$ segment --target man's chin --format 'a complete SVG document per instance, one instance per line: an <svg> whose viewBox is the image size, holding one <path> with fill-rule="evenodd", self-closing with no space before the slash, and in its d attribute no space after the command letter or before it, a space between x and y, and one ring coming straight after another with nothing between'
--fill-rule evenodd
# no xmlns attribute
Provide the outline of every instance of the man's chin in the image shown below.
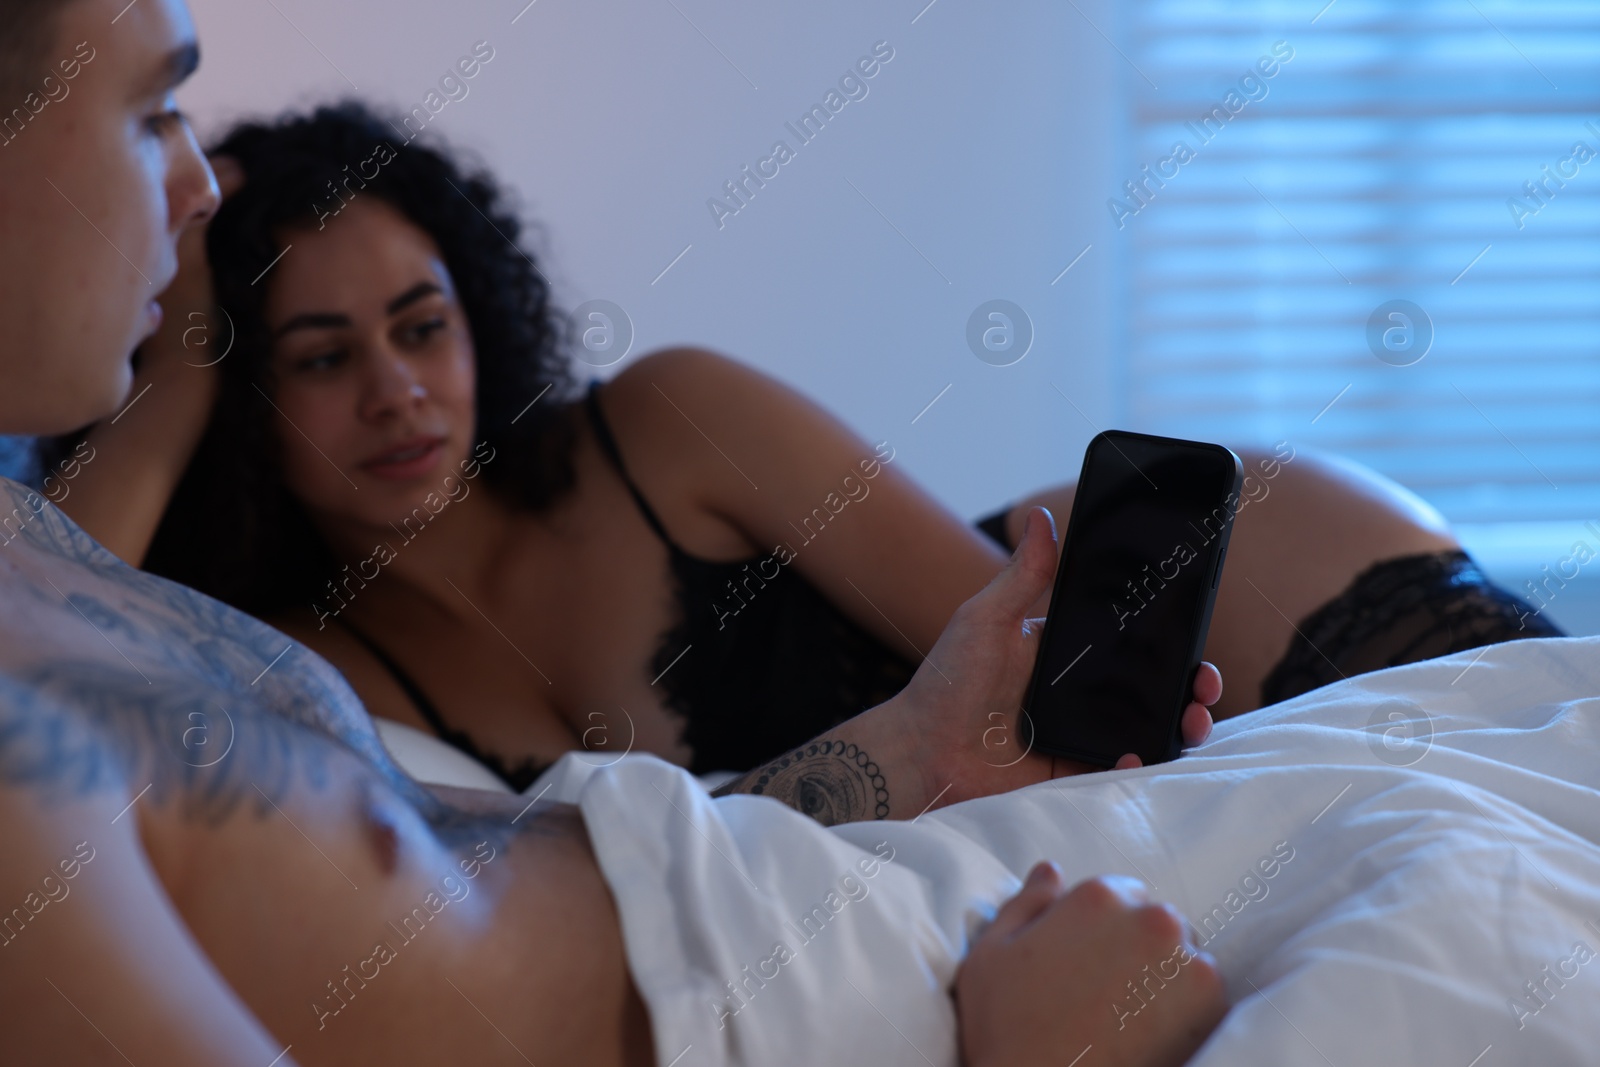
<svg viewBox="0 0 1600 1067"><path fill-rule="evenodd" d="M99 421L112 411L100 415L93 408L73 407L58 404L47 405L24 400L20 405L0 404L0 434L33 437L52 437L75 433Z"/></svg>
<svg viewBox="0 0 1600 1067"><path fill-rule="evenodd" d="M71 349L57 345L34 349L34 356L27 364L12 364L0 352L0 435L54 436L72 433L117 414L131 401L134 376L131 360L140 329L145 325L142 320L136 329L126 329L121 338L108 343L103 336L76 336ZM107 359L105 354L121 350L124 355ZM99 359L88 354L101 352Z"/></svg>
<svg viewBox="0 0 1600 1067"><path fill-rule="evenodd" d="M133 371L129 357L119 362L112 374L94 383L100 387L91 390L89 386L91 379L78 379L62 387L58 405L40 405L43 411L55 406L63 410L63 417L53 420L56 428L32 431L42 436L73 433L117 415L132 401Z"/></svg>

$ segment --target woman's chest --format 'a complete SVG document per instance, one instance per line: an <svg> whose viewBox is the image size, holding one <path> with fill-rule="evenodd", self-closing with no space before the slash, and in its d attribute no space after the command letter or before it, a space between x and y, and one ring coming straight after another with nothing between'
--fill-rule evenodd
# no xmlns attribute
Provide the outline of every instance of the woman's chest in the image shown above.
<svg viewBox="0 0 1600 1067"><path fill-rule="evenodd" d="M648 751L685 764L691 754L680 738L682 720L666 709L664 677L655 663L684 615L667 548L648 531L625 522L571 522L531 526L501 573L475 596L459 590L455 606L386 604L372 614L374 637L409 678L415 693L372 661L358 671L375 695L367 701L373 713L428 728L426 703L447 728L467 732L479 748L515 761L528 757L544 763L577 746L600 752Z"/></svg>

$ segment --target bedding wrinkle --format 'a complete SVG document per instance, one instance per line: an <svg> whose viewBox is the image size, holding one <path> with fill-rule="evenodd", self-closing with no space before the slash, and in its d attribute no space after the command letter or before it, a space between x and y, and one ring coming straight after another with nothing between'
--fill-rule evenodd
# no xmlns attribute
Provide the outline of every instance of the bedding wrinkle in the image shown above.
<svg viewBox="0 0 1600 1067"><path fill-rule="evenodd" d="M1495 1064L1593 1064L1600 1044L1600 1014L1591 1010L1600 971L1573 959L1575 939L1599 947L1600 857L1600 807L1593 788L1600 761L1600 637L1511 641L1374 673L1220 724L1211 741L1169 765L1086 775L940 808L911 823L872 822L825 828L764 797L711 798L685 771L644 755L570 777L624 924L630 966L657 1028L659 1067L691 1045L700 1065L870 1063L957 1067L955 1023L948 991L967 947L1038 859L1057 861L1068 884L1104 873L1144 877L1206 934L1200 946L1215 957L1234 1008L1191 1062L1196 1067L1279 1067L1286 1063L1402 1063L1464 1067L1491 1045ZM885 841L895 858L799 952L742 1000L735 989L769 957L795 917L810 912L843 873ZM1387 702L1425 709L1435 727L1421 759L1405 767L1383 760L1372 745ZM1525 988L1564 967L1579 970L1539 1006Z"/></svg>

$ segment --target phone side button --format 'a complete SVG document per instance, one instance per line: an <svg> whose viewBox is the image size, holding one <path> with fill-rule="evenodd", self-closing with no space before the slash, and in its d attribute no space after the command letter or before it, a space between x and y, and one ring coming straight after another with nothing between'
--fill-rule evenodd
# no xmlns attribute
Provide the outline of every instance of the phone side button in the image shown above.
<svg viewBox="0 0 1600 1067"><path fill-rule="evenodd" d="M1224 546L1219 554L1213 577L1212 586L1213 589L1217 588L1220 578L1221 573L1227 550L1227 546Z"/></svg>

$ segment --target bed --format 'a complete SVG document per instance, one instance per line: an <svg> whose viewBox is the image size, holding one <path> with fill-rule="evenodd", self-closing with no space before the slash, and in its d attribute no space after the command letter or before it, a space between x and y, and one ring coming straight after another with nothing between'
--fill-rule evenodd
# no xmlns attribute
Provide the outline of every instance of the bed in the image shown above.
<svg viewBox="0 0 1600 1067"><path fill-rule="evenodd" d="M701 782L656 758L568 755L528 792L578 803L621 915L631 971L651 1013L661 1066L793 1063L957 1064L950 984L967 944L1037 859L1055 859L1071 882L1112 871L1141 877L1188 916L1224 975L1233 1010L1192 1062L1201 1067L1298 1063L1493 1065L1595 1063L1600 1051L1600 674L1600 637L1517 641L1360 676L1218 725L1210 741L1169 765L1075 777L940 809L907 823L861 823L829 830L763 797L710 798Z"/></svg>

